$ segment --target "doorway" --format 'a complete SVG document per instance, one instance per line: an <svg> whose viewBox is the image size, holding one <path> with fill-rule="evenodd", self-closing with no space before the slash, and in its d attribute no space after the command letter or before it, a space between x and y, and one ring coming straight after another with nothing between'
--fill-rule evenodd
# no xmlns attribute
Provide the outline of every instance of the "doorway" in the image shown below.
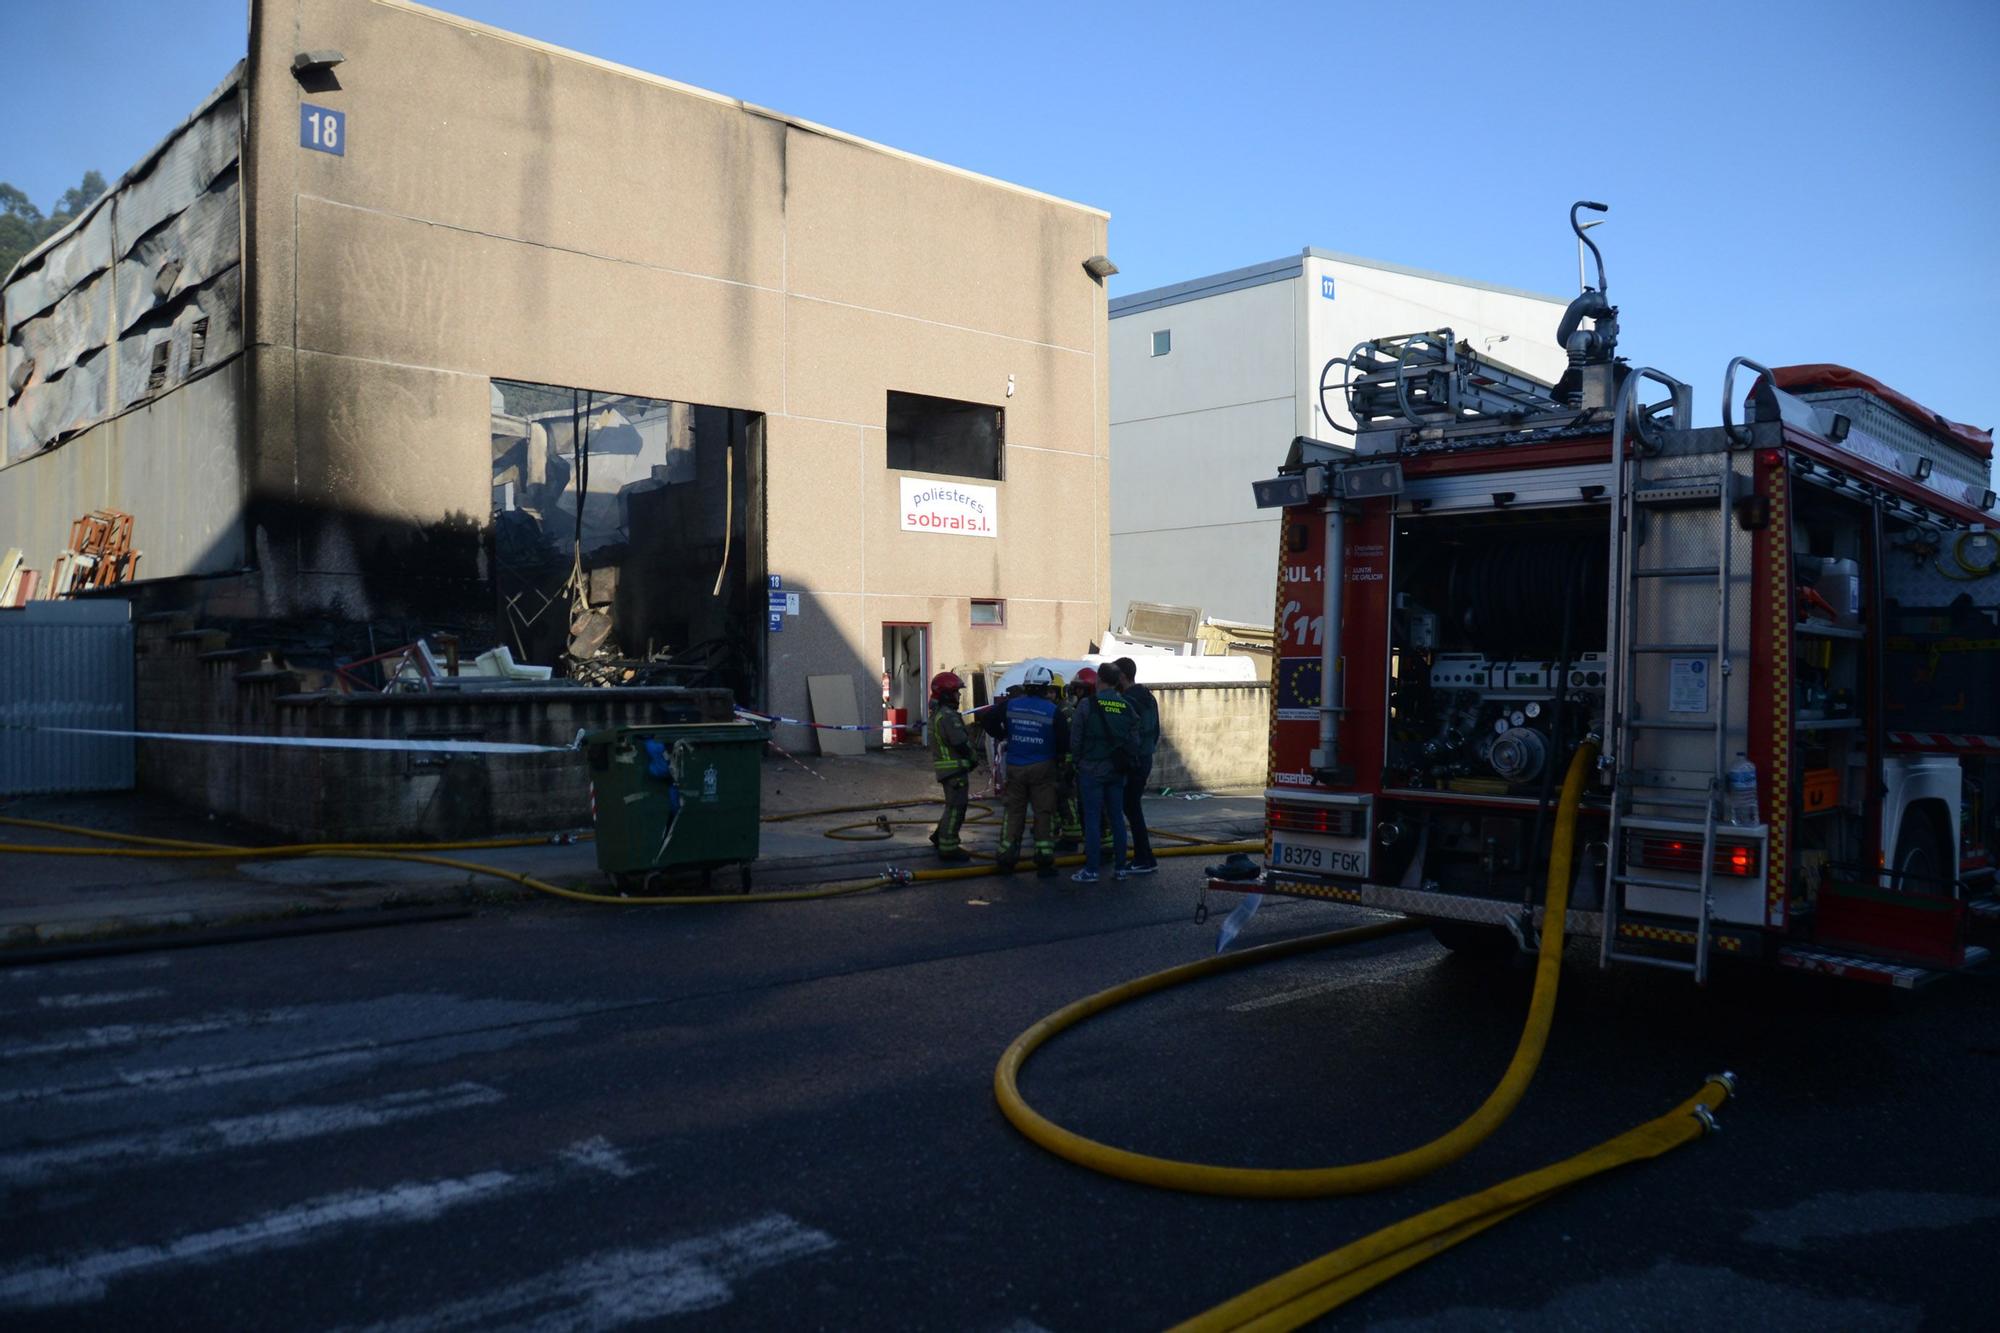
<svg viewBox="0 0 2000 1333"><path fill-rule="evenodd" d="M914 746L923 744L921 728L924 722L929 671L928 624L885 623L882 630L883 716L883 745L888 746Z"/></svg>

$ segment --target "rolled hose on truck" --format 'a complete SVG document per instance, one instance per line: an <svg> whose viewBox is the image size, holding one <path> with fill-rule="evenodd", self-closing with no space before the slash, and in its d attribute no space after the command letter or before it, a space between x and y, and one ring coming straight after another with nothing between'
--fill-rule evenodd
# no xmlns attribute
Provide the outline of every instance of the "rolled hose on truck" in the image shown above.
<svg viewBox="0 0 2000 1333"><path fill-rule="evenodd" d="M1179 1191L1241 1197L1300 1198L1356 1194L1408 1183L1459 1159L1497 1130L1523 1097L1543 1053L1553 1017L1560 973L1578 807L1598 752L1594 737L1575 752L1564 781L1556 821L1533 994L1521 1038L1505 1073L1481 1105L1459 1125L1428 1144L1376 1161L1315 1168L1237 1168L1159 1158L1097 1142L1055 1124L1029 1106L1018 1088L1019 1073L1036 1050L1058 1034L1125 1002L1181 983L1323 948L1366 941L1415 927L1414 921L1385 921L1221 955L1155 973L1078 1000L1033 1024L1006 1049L994 1072L994 1094L1004 1116L1033 1143L1077 1165L1124 1180ZM1732 1075L1712 1075L1695 1095L1663 1115L1574 1156L1396 1223L1259 1285L1175 1327L1188 1333L1297 1328L1430 1257L1544 1200L1568 1185L1624 1164L1656 1157L1714 1129L1713 1113L1735 1089Z"/></svg>
<svg viewBox="0 0 2000 1333"><path fill-rule="evenodd" d="M965 879L997 873L989 864L879 874L871 878L799 889L752 893L642 896L603 894L560 886L505 868L435 854L444 851L525 847L545 844L546 838L521 838L439 843L313 843L255 847L123 834L47 821L0 816L0 825L39 829L120 844L114 847L78 847L0 842L0 853L144 859L270 860L318 857L399 861L439 866L504 880L528 889L569 900L610 905L716 905L806 901L852 895L908 883ZM1261 849L1261 842L1206 842L1187 835L1160 829L1160 834L1185 844L1155 850L1158 856L1210 855ZM781 822L833 814L895 809L941 802L931 799L793 812L768 818L762 822ZM1082 855L1058 857L1057 865L1082 865ZM982 813L981 823L991 815L990 807ZM828 838L841 831L827 830ZM846 825L846 829L873 825Z"/></svg>

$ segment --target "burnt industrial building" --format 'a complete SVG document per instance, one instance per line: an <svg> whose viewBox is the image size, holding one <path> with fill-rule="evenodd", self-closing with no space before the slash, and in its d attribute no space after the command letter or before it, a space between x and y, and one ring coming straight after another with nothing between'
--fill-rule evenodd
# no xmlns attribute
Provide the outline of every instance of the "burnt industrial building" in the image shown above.
<svg viewBox="0 0 2000 1333"><path fill-rule="evenodd" d="M253 0L245 60L141 164L5 277L0 543L48 569L79 515L129 513L137 579L122 590L150 605L196 608L205 623L298 623L440 632L592 679L727 685L745 705L809 717L808 677L849 677L865 724L889 704L919 712L921 679L942 667L1083 650L1109 621L1105 214L730 99L396 0Z"/></svg>

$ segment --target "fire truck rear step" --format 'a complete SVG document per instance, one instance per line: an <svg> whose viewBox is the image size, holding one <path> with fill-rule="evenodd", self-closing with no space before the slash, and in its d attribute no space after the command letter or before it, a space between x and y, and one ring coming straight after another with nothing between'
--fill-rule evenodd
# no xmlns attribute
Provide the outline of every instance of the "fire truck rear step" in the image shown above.
<svg viewBox="0 0 2000 1333"><path fill-rule="evenodd" d="M1991 952L1982 946L1970 945L1965 948L1963 965L1955 969L1936 969L1835 952L1831 950L1800 945L1784 945L1777 950L1775 962L1782 967L1887 985L1900 989L1914 989L1945 977L1983 967L1989 960Z"/></svg>

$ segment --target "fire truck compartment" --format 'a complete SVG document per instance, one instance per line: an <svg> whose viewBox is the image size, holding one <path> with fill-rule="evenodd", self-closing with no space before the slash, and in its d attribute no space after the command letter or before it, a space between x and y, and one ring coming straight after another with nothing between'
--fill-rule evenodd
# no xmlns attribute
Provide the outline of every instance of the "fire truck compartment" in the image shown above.
<svg viewBox="0 0 2000 1333"><path fill-rule="evenodd" d="M1384 787L1541 801L1569 752L1602 718L1606 680L1606 544L1604 507L1593 505L1564 510L1401 518L1396 527L1390 653L1390 719L1385 751Z"/></svg>

